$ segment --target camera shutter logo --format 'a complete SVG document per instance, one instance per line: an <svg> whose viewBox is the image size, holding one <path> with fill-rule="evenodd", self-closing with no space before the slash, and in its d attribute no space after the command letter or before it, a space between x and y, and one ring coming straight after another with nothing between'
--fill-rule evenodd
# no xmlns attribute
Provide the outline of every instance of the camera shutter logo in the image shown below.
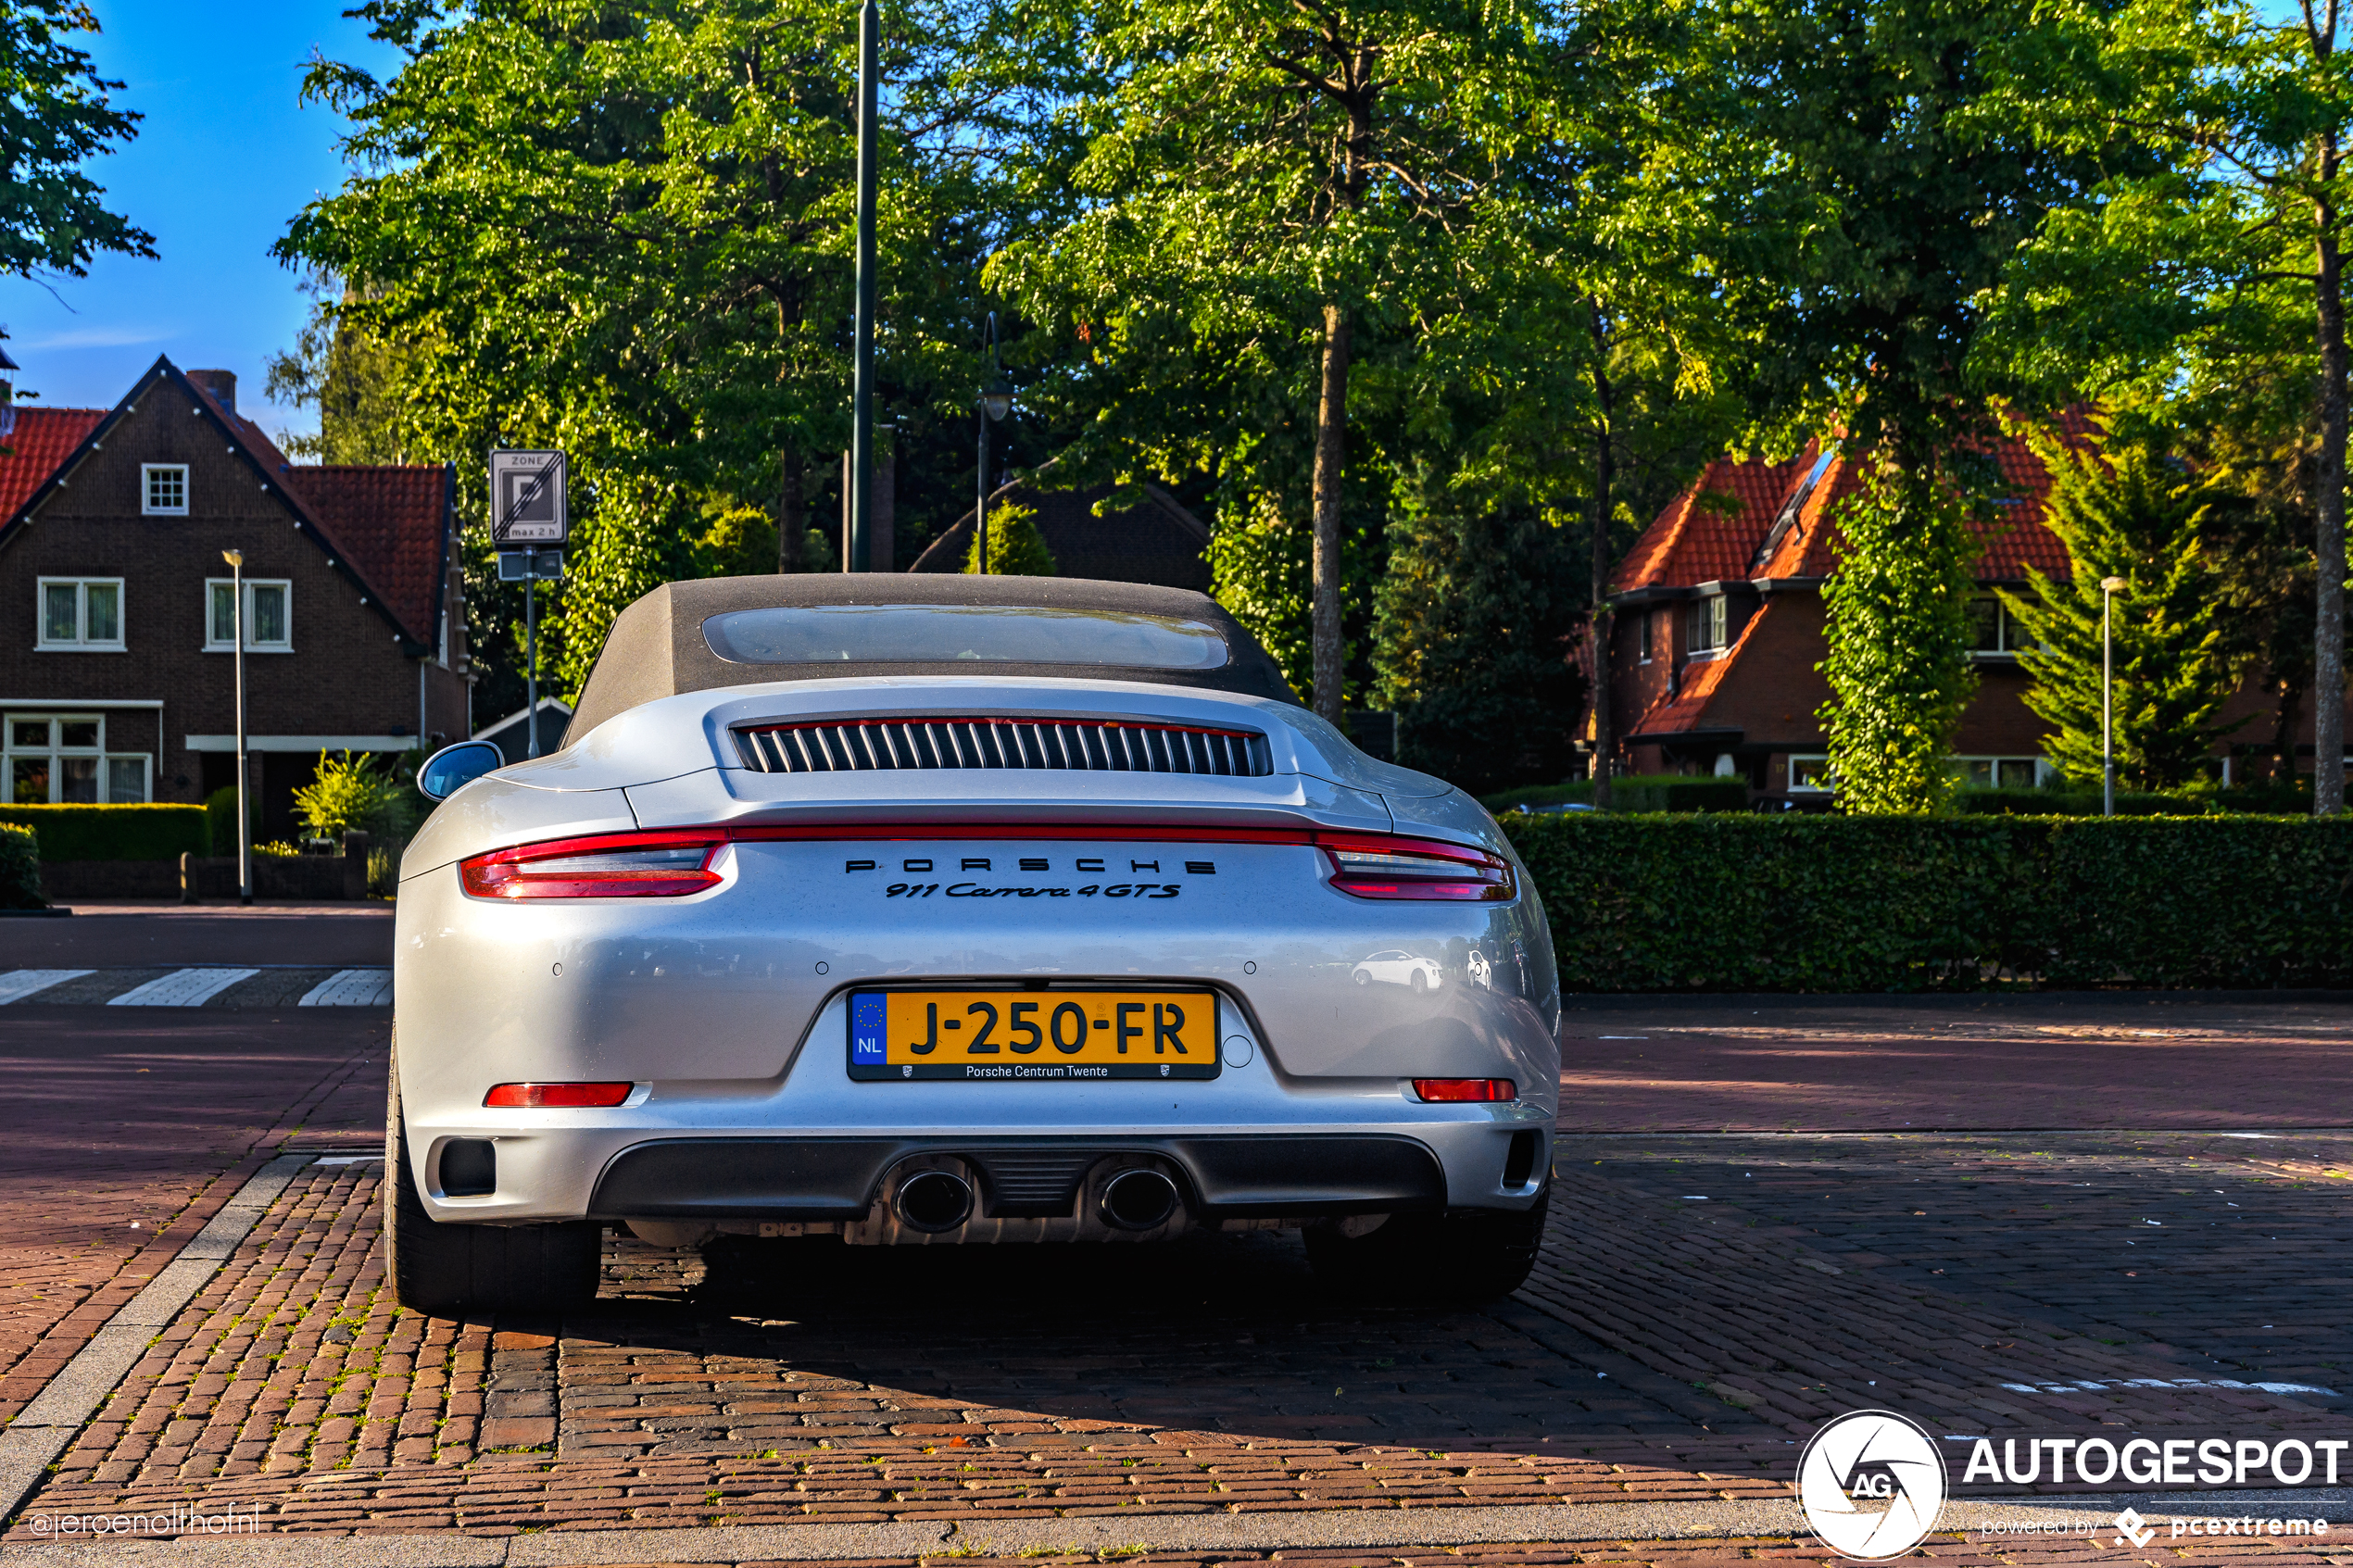
<svg viewBox="0 0 2353 1568"><path fill-rule="evenodd" d="M1799 1501L1808 1522L1824 1544L1844 1556L1865 1561L1893 1558L1915 1548L1934 1527L1947 1496L1948 1481L1943 1457L1930 1435L1906 1418L1885 1411L1864 1411L1839 1417L1818 1430L1801 1455L1798 1471Z"/></svg>

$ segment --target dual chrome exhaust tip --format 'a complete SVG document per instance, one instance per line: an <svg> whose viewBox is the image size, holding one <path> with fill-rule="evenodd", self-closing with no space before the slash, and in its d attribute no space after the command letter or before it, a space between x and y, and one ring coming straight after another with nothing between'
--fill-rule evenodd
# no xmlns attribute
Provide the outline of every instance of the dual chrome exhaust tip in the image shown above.
<svg viewBox="0 0 2353 1568"><path fill-rule="evenodd" d="M1176 1183L1164 1172L1151 1166L1130 1166L1117 1170L1102 1182L1095 1206L1097 1217L1105 1224L1120 1231L1141 1232L1154 1229L1169 1222L1181 1209L1182 1196ZM910 1230L927 1235L943 1234L963 1227L974 1215L976 1205L974 1185L963 1174L935 1168L913 1173L899 1183L892 1207L899 1221Z"/></svg>

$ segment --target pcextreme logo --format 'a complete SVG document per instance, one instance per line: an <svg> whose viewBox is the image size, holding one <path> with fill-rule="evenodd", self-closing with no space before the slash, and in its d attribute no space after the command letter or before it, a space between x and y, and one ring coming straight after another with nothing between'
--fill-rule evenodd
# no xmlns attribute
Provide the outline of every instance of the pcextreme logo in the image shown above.
<svg viewBox="0 0 2353 1568"><path fill-rule="evenodd" d="M1948 1480L1944 1460L1931 1437L1918 1424L1888 1411L1864 1411L1843 1415L1818 1429L1801 1455L1798 1471L1798 1499L1809 1524L1827 1547L1848 1558L1873 1561L1895 1557L1915 1548L1935 1526L1948 1493Z"/></svg>

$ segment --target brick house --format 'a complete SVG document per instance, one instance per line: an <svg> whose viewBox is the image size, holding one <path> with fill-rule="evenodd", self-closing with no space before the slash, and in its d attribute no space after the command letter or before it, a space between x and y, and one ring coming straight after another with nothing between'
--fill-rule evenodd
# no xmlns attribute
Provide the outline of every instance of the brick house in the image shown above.
<svg viewBox="0 0 2353 1568"><path fill-rule="evenodd" d="M0 797L10 801L196 802L234 780L233 599L224 548L244 553L249 782L262 805L265 837L291 834L293 789L310 779L321 749L399 753L466 735L469 717L460 580L454 546L454 471L442 466L294 465L236 406L235 377L222 370L183 371L161 358L110 410L19 407L0 459L0 603L26 618L0 642Z"/></svg>
<svg viewBox="0 0 2353 1568"><path fill-rule="evenodd" d="M1785 464L1719 458L1662 511L1615 570L1608 587L1614 612L1607 669L1619 772L1702 772L1745 777L1756 796L1800 805L1828 802L1831 791L1819 711L1831 695L1818 666L1826 652L1823 585L1843 546L1828 519L1861 482L1836 445L1816 441ZM2018 633L1993 591L2026 589L2028 567L2058 580L2071 572L2064 546L2041 521L2050 479L2025 439L2007 438L1990 450L2001 475L1991 521L1978 524L1977 690L1961 721L1953 759L1966 783L2026 787L2048 771L2041 753L2049 727L2022 702L2030 682L2016 657ZM2225 708L2224 720L2256 715L2233 738L2238 751L2271 746L2267 697L2250 686ZM2063 438L2081 444L2093 430L2086 411L2070 411L2057 424ZM2310 755L2309 704L2301 715L2302 753ZM2218 766L2228 773L2230 745L2217 746ZM1594 726L1589 710L1582 730L1590 751Z"/></svg>

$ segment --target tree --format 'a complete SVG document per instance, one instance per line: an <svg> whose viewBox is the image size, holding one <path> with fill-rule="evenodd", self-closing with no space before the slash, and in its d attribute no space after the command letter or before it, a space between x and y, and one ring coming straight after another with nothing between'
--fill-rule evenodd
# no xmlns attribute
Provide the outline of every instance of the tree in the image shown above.
<svg viewBox="0 0 2353 1568"><path fill-rule="evenodd" d="M2283 452L2309 437L2313 603L2309 666L2317 752L2312 809L2325 816L2344 809L2344 609L2348 355L2346 322L2344 168L2353 98L2338 53L2340 13L2334 0L2269 13L2236 0L2074 0L2044 10L2045 69L2038 82L2019 82L2018 107L2055 140L2080 146L2129 134L2156 151L2153 166L2119 171L2024 250L2004 301L2011 355L2095 394L2175 392L2187 383L2263 417L2239 425L2238 436ZM2292 385L2295 415L2281 420L2278 393Z"/></svg>
<svg viewBox="0 0 2353 1568"><path fill-rule="evenodd" d="M560 687L578 688L618 608L663 580L696 571L709 506L757 505L770 514L778 569L802 567L812 497L832 483L830 455L847 445L855 32L837 7L810 0L648 0L626 8L537 0L371 0L358 12L403 61L389 82L331 62L315 65L305 90L351 116L353 179L303 210L277 248L282 257L358 283L330 307L337 330L400 346L396 429L403 451L477 465L490 445L562 446L571 456L575 535L554 629ZM885 405L959 415L978 358L968 341L976 247L963 160L929 153L895 122L881 127ZM887 68L906 76L949 31L916 14L894 32ZM476 486L461 487L472 528L483 526Z"/></svg>
<svg viewBox="0 0 2353 1568"><path fill-rule="evenodd" d="M1966 604L1976 540L1965 521L1991 475L1969 456L1993 430L1992 398L2019 388L1976 353L1989 295L2016 251L2052 209L2078 200L2106 175L2107 146L2060 146L2013 109L2014 94L2040 63L2037 10L2024 0L1954 7L1938 0L1740 0L1727 7L1723 86L1710 127L1729 171L1745 183L1735 267L1777 285L1755 301L1755 353L1744 382L1764 438L1790 445L1802 431L1836 430L1866 480L1836 520L1845 544L1826 594L1832 698L1823 712L1843 809L1934 810L1949 786L1944 759L1969 686Z"/></svg>
<svg viewBox="0 0 2353 1568"><path fill-rule="evenodd" d="M90 56L69 40L100 31L97 15L84 0L7 0L0 6L0 270L30 280L47 270L81 278L100 251L154 257L153 236L104 206L102 188L85 172L89 160L133 139L141 115L116 107L110 96L124 84L99 75Z"/></svg>
<svg viewBox="0 0 2353 1568"><path fill-rule="evenodd" d="M2051 759L2072 781L2096 784L2103 776L2103 579L2124 579L2112 608L2114 754L2119 780L2139 789L2175 788L2198 777L2225 729L2214 720L2238 684L2220 623L2219 576L2208 559L2203 536L2212 515L2231 500L2213 481L2153 444L2111 439L2096 453L2046 448L2042 457L2054 480L2043 521L2066 546L2072 571L2063 583L2029 569L2029 592L1999 596L2028 635L2019 661L2034 681L2024 701L2057 729L2045 745Z"/></svg>
<svg viewBox="0 0 2353 1568"><path fill-rule="evenodd" d="M1023 9L1023 35L1038 37L1063 71L1057 146L1076 208L1050 232L1008 245L988 274L1021 298L1034 319L1067 323L1089 350L1070 394L1096 408L1095 436L1172 478L1208 472L1219 486L1221 526L1255 532L1307 511L1314 707L1337 721L1344 699L1347 535L1380 494L1384 453L1361 420L1389 390L1381 380L1416 343L1422 290L1451 286L1453 237L1476 223L1514 113L1536 23L1524 10L1445 0L1218 0L1209 6L1059 0ZM1265 538L1241 552L1262 565L1290 553Z"/></svg>
<svg viewBox="0 0 2353 1568"><path fill-rule="evenodd" d="M988 521L988 573L999 575L1054 576L1055 564L1036 521L1033 508L1016 503L1000 502L989 507ZM962 571L968 575L980 572L980 542L976 533L967 548Z"/></svg>
<svg viewBox="0 0 2353 1568"><path fill-rule="evenodd" d="M1498 508L1476 511L1403 511L1391 523L1390 566L1378 589L1378 660L1384 672L1383 691L1397 716L1397 760L1478 793L1563 777L1573 755L1571 721L1577 712L1581 681L1565 658L1581 599L1574 515L1546 517Z"/></svg>

